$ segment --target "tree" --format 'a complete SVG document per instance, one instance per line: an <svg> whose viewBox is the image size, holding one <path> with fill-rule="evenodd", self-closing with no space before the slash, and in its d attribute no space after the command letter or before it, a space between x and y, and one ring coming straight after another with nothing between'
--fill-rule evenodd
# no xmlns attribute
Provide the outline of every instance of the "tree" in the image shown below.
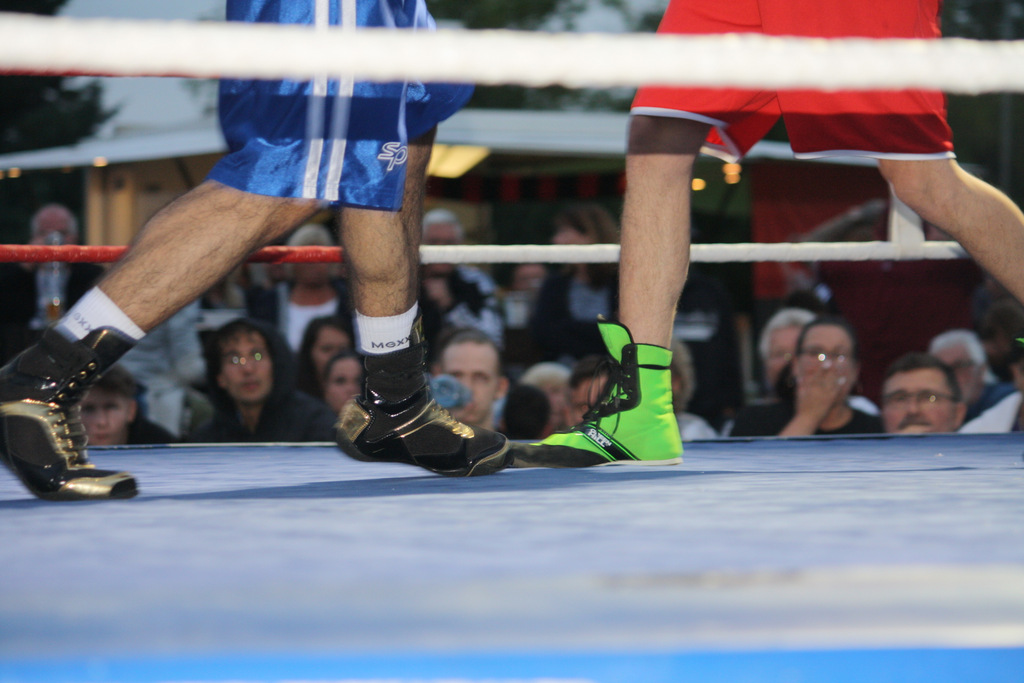
<svg viewBox="0 0 1024 683"><path fill-rule="evenodd" d="M72 144L92 134L113 112L103 110L101 102L101 88L97 81L80 84L77 79L60 76L1 76L0 81L0 154ZM76 212L81 211L81 178L78 173L36 173L0 179L0 242L24 241L28 232L28 220L34 210L44 203L55 201L63 203ZM65 4L67 0L0 0L0 11L53 15Z"/></svg>
<svg viewBox="0 0 1024 683"><path fill-rule="evenodd" d="M442 25L447 22L471 29L493 29L571 31L577 29L579 19L595 6L603 6L617 12L621 19L620 30L637 30L645 21L644 15L634 16L630 0L476 0L469 2L462 0L430 0L430 11ZM556 109L614 110L627 111L634 90L625 88L611 90L571 89L559 86L536 88L510 86L478 86L470 106L476 108L547 110Z"/></svg>

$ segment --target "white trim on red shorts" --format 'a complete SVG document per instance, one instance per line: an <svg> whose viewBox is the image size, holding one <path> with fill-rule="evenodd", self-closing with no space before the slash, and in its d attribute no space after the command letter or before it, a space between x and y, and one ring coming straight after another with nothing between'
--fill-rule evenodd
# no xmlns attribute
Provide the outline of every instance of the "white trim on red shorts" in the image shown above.
<svg viewBox="0 0 1024 683"><path fill-rule="evenodd" d="M944 159L956 159L955 152L949 151L927 154L903 153L888 153L858 150L826 150L813 152L794 153L794 157L798 159L816 159L828 157L866 157L871 158L904 161L937 160Z"/></svg>
<svg viewBox="0 0 1024 683"><path fill-rule="evenodd" d="M668 108L643 106L631 109L630 115L639 115L690 120L710 125L715 128L718 134L725 144L724 146L710 144L705 142L701 149L702 153L719 158L724 161L734 163L740 160L742 156L732 139L726 132L728 124L724 121L693 112L683 111Z"/></svg>

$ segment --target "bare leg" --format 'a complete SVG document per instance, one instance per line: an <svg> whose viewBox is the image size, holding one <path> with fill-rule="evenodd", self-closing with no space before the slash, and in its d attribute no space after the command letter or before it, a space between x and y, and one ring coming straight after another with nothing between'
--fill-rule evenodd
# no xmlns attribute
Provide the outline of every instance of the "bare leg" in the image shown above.
<svg viewBox="0 0 1024 683"><path fill-rule="evenodd" d="M85 433L76 407L86 389L131 346L126 339L115 331L101 327L76 340L66 336L56 328L46 329L41 340L0 371L0 460L38 497L57 500L131 498L138 490L131 474L95 469L87 462ZM102 291L144 331L150 330L214 284L252 250L292 228L316 209L316 202L279 199L247 194L207 181L157 214L145 227L128 253L99 284Z"/></svg>
<svg viewBox="0 0 1024 683"><path fill-rule="evenodd" d="M708 125L688 120L662 117L634 116L631 120L627 161L627 186L622 226L620 268L620 317L636 342L669 347L676 306L686 280L689 261L690 233L690 187L694 163L709 129Z"/></svg>
<svg viewBox="0 0 1024 683"><path fill-rule="evenodd" d="M670 465L680 463L683 450L679 427L672 407L671 360L670 348L675 311L688 271L690 239L690 198L693 167L709 128L707 124L667 117L633 116L630 123L629 146L626 165L627 183L621 238L619 305L620 324L608 321L598 323L609 355L618 362L623 371L614 382L606 382L604 393L579 424L568 431L554 433L538 445L512 446L515 467L586 467L611 463L626 464Z"/></svg>
<svg viewBox="0 0 1024 683"><path fill-rule="evenodd" d="M336 437L343 451L357 460L414 464L434 472L450 476L473 476L493 473L511 464L506 437L488 430L470 427L456 421L433 400L424 370L426 342L413 330L407 347L383 354L368 354L365 359L366 379L363 396L347 403L340 412ZM359 313L373 317L395 316L409 311L417 299L423 201L426 175L433 137L433 131L409 143L403 206L399 212L346 209L342 212L341 240L347 257L354 306Z"/></svg>
<svg viewBox="0 0 1024 683"><path fill-rule="evenodd" d="M881 173L892 185L897 196L925 220L946 232L960 243L976 261L1009 290L1019 301L1024 302L1024 272L1021 268L1021 260L1024 256L1024 214L999 190L966 172L953 160L908 161L879 160Z"/></svg>
<svg viewBox="0 0 1024 683"><path fill-rule="evenodd" d="M399 315L409 310L416 301L418 294L418 280L419 252L426 172L430 156L433 137L432 132L410 143L403 206L399 212L346 208L341 213L341 239L347 259L355 309L364 315L379 317Z"/></svg>
<svg viewBox="0 0 1024 683"><path fill-rule="evenodd" d="M251 252L291 230L317 210L316 200L285 199L245 193L212 181L206 181L197 188L176 200L156 214L146 225L124 258L101 281L99 286L142 330L149 331L215 284Z"/></svg>

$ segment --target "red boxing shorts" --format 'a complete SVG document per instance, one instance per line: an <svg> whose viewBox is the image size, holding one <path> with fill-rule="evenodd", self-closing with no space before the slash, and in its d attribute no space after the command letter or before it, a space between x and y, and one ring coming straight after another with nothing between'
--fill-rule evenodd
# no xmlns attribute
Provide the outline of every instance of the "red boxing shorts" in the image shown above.
<svg viewBox="0 0 1024 683"><path fill-rule="evenodd" d="M645 87L638 90L632 108L632 114L690 119L714 126L703 151L730 160L740 159L783 116L795 156L803 158L849 155L899 159L953 158L952 134L946 121L946 103L944 93L931 91L758 91L729 89ZM939 38L938 15L941 0L869 0L865 3L846 0L671 0L657 32L677 34L761 33L768 35L816 37Z"/></svg>

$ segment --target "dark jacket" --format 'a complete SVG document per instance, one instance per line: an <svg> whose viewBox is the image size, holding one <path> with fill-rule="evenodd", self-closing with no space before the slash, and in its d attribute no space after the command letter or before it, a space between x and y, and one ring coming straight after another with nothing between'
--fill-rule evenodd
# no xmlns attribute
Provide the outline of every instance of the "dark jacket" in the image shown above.
<svg viewBox="0 0 1024 683"><path fill-rule="evenodd" d="M17 263L0 263L0 289L3 305L0 309L0 321L26 325L36 316L38 300L36 272L27 270ZM102 267L94 264L80 263L70 263L68 267L68 274L65 309L77 302L95 283L105 271Z"/></svg>
<svg viewBox="0 0 1024 683"><path fill-rule="evenodd" d="M161 426L143 417L139 416L129 426L127 444L134 445L142 445L165 444L177 443L180 440Z"/></svg>
<svg viewBox="0 0 1024 683"><path fill-rule="evenodd" d="M695 373L696 389L686 410L705 419L716 429L720 429L727 418L736 414L743 402L743 389L739 345L736 334L734 308L728 291L719 279L703 273L697 266L690 271L679 301L673 325L673 336L685 342L692 356Z"/></svg>
<svg viewBox="0 0 1024 683"><path fill-rule="evenodd" d="M30 330L29 325L36 314L38 302L36 273L25 269L19 263L2 263L0 267L0 364L4 363L26 348L38 338L39 330ZM68 268L69 272L66 295L65 310L75 303L91 288L104 272L103 268L95 264L73 263Z"/></svg>
<svg viewBox="0 0 1024 683"><path fill-rule="evenodd" d="M273 388L261 412L256 430L252 433L243 425L233 399L218 385L217 378L221 361L213 336L207 351L207 377L211 400L215 409L214 417L191 434L187 440L194 442L216 443L233 442L294 442L333 441L336 417L327 405L294 389L295 373L294 358L283 337L266 323L249 319L249 323L259 329L267 343L273 365Z"/></svg>
<svg viewBox="0 0 1024 683"><path fill-rule="evenodd" d="M538 295L531 321L531 330L535 341L542 350L545 360L564 360L566 356L577 360L592 354L605 355L606 349L599 331L597 319L579 320L572 317L569 300L572 281L572 274L560 273L546 278ZM617 283L613 282L603 289L607 300L606 318L612 319L618 308Z"/></svg>
<svg viewBox="0 0 1024 683"><path fill-rule="evenodd" d="M795 412L792 404L783 400L775 403L746 406L737 415L731 431L729 435L734 437L775 436L793 419ZM851 420L846 424L833 431L817 430L816 435L837 435L876 434L885 432L880 417L867 414L853 408Z"/></svg>

